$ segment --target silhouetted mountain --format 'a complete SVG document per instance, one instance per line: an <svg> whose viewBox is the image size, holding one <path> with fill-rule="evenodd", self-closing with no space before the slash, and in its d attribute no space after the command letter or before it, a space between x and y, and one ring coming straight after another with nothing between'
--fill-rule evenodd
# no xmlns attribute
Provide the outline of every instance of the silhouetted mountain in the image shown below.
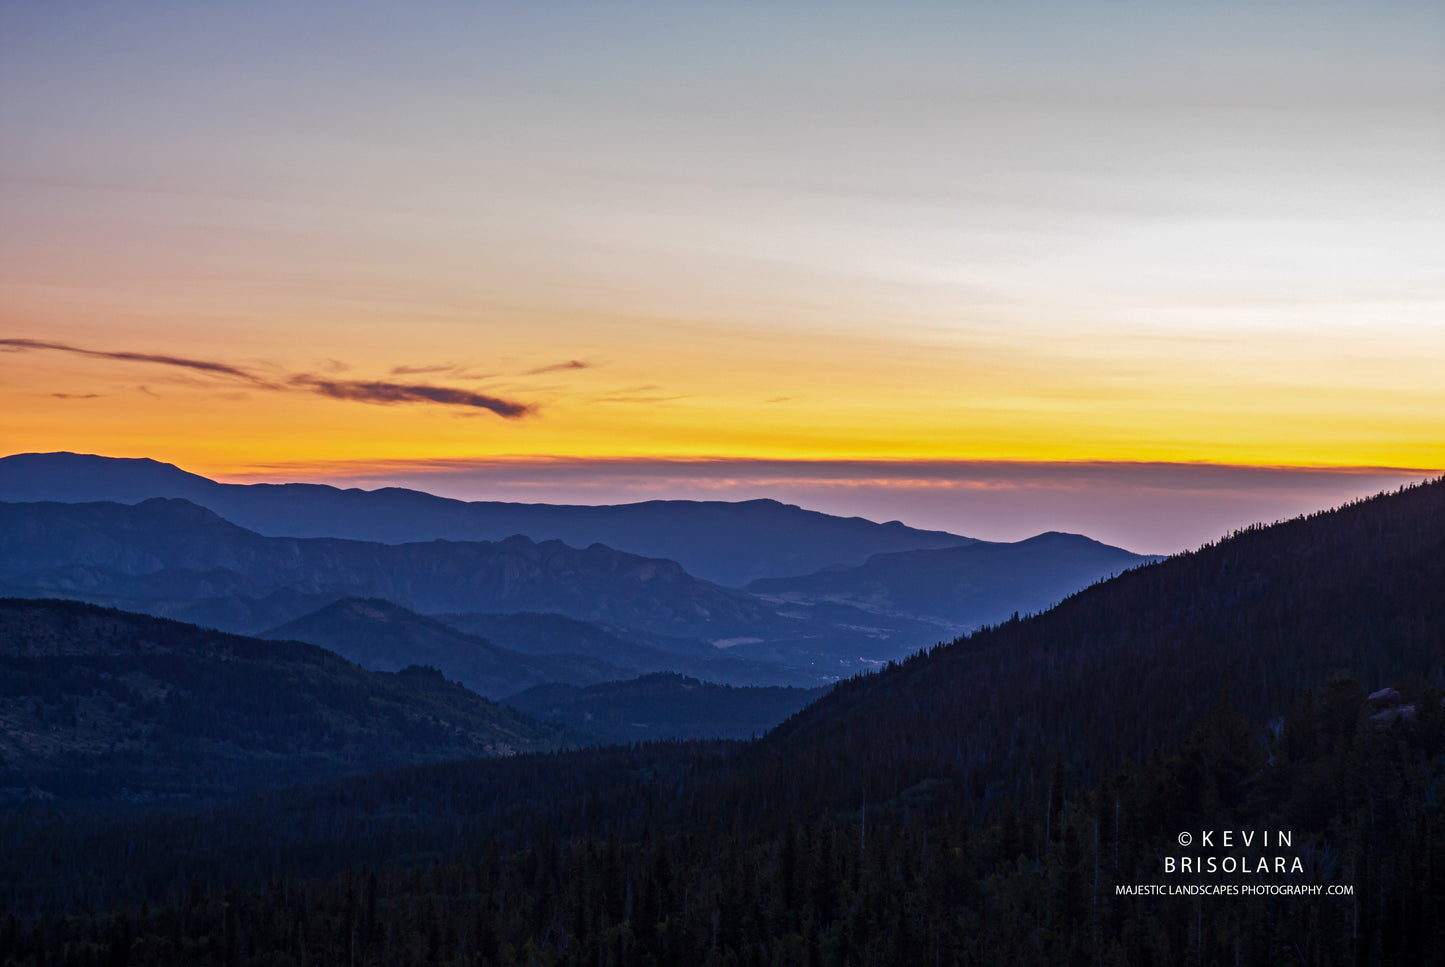
<svg viewBox="0 0 1445 967"><path fill-rule="evenodd" d="M172 465L146 458L115 458L66 452L14 454L0 459L0 502L32 502L53 501L70 503L111 502L134 504L158 496L183 498L204 505L204 497L215 493L221 485L205 477L184 471Z"/></svg>
<svg viewBox="0 0 1445 967"><path fill-rule="evenodd" d="M579 618L691 637L727 637L761 629L804 628L804 622L780 618L773 609L751 598L693 578L674 562L642 558L595 544L580 551L553 540L539 544L519 535L497 543L436 541L398 545L320 538L267 538L227 522L209 510L182 500L152 499L133 506L110 503L70 504L58 503L0 504L0 580L11 586L50 588L67 592L180 598L195 590L259 595L283 588L309 594L330 593L384 598L420 612L553 611Z"/></svg>
<svg viewBox="0 0 1445 967"><path fill-rule="evenodd" d="M344 538L395 544L442 539L458 541L498 541L520 533L538 542L555 539L577 548L597 543L640 556L678 561L692 575L728 586L740 586L758 577L806 574L833 564L860 564L872 554L920 548L956 546L972 542L968 537L909 528L896 521L880 524L855 517L841 518L767 500L736 502L657 501L613 506L560 505L457 501L397 487L370 491L304 484L224 485L153 460L112 458L68 453L31 453L0 458L0 501L120 502L130 504L157 497L182 498L209 509L237 525L267 536Z"/></svg>
<svg viewBox="0 0 1445 967"><path fill-rule="evenodd" d="M954 634L1006 619L1013 613L1040 612L1083 587L1128 569L1160 558L1139 555L1077 535L1050 532L1016 543L977 542L963 547L878 554L857 568L833 567L805 577L762 579L749 584L747 590L781 604L830 602L851 605L865 611L932 622Z"/></svg>
<svg viewBox="0 0 1445 967"><path fill-rule="evenodd" d="M657 673L625 681L614 681L582 687L563 684L540 685L506 699L506 703L542 720L552 720L617 742L705 738L746 738L762 734L825 693L825 688L739 687L706 683L676 673Z"/></svg>
<svg viewBox="0 0 1445 967"><path fill-rule="evenodd" d="M165 901L141 919L109 914L11 930L23 957L60 959L67 937L103 936L115 917L140 950L187 941L219 962L238 935L256 959L283 959L299 949L322 962L381 959L402 948L424 961L500 960L529 945L563 964L618 962L941 963L1440 963L1445 941L1434 912L1445 902L1445 800L1439 794L1445 727L1440 680L1445 643L1445 480L1302 519L1255 529L1085 589L1043 615L987 628L877 674L846 681L755 743L667 743L411 769L270 795L208 816L92 825L17 820L5 827L4 894L15 908L58 911ZM1166 873L1160 859L1178 849L1180 830L1292 830L1286 854L1307 864L1301 874L1204 877ZM1356 896L1116 896L1115 885L1350 885ZM1368 695L1388 683L1400 697Z"/></svg>
<svg viewBox="0 0 1445 967"><path fill-rule="evenodd" d="M1134 570L1074 594L1046 613L989 627L872 676L849 680L768 736L765 742L817 751L810 770L819 790L869 776L870 801L883 801L917 781L946 778L959 800L983 806L1042 778L1055 757L1067 766L1071 778L1092 778L1124 758L1140 764L1155 750L1175 748L1224 698L1256 721L1281 715L1301 693L1343 670L1373 689L1399 679L1439 680L1445 650L1445 479L1287 522L1249 527L1220 542Z"/></svg>
<svg viewBox="0 0 1445 967"><path fill-rule="evenodd" d="M674 671L710 682L740 686L783 685L815 686L818 677L785 664L741 659L697 639L682 639L633 631L633 637L645 637L649 644L621 637L596 625L557 614L524 612L507 614L439 614L431 617L453 628L490 639L494 644L530 655L588 655L629 671L628 677L655 672Z"/></svg>
<svg viewBox="0 0 1445 967"><path fill-rule="evenodd" d="M496 543L439 541L394 545L324 538L269 538L247 531L186 500L156 498L136 505L55 503L0 504L0 585L17 595L66 597L226 624L222 630L253 631L256 618L272 612L283 622L299 616L291 609L344 597L381 597L418 612L445 613L545 611L649 636L647 643L712 656L711 644L766 643L772 652L743 658L786 663L809 670L816 680L835 680L872 661L901 656L936 639L936 628L910 619L867 613L841 604L774 606L752 596L695 579L674 562L641 558L596 545L579 551L554 540L538 544L520 535Z"/></svg>
<svg viewBox="0 0 1445 967"><path fill-rule="evenodd" d="M498 699L543 683L556 682L579 686L629 677L629 671L595 657L578 654L527 655L498 646L483 637L469 634L384 600L349 598L330 603L317 611L258 635L262 638L308 642L334 652L371 670L395 671L410 665L428 665L484 697Z"/></svg>
<svg viewBox="0 0 1445 967"><path fill-rule="evenodd" d="M254 636L265 630L306 615L344 596L341 592L304 593L290 588L281 588L258 597L244 594L200 598L164 597L171 590L162 578L148 583L142 575L133 583L125 579L132 577L102 572L88 575L86 580L78 581L61 570L29 576L27 586L0 584L0 595L15 597L41 597L83 601L107 607L166 618L233 633ZM126 585L157 592L157 597L104 593L100 589ZM72 590L76 586L87 590Z"/></svg>
<svg viewBox="0 0 1445 967"><path fill-rule="evenodd" d="M413 667L392 675L369 672L323 649L302 643L261 641L76 602L0 599L0 785L4 799L225 797L257 788L304 782L410 764L557 748L567 732L486 700L430 671Z"/></svg>

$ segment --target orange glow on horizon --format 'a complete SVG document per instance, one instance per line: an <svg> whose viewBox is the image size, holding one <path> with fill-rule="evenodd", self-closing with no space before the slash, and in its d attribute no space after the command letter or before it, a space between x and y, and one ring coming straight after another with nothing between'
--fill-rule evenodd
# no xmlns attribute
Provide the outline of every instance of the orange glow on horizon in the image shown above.
<svg viewBox="0 0 1445 967"><path fill-rule="evenodd" d="M1005 5L915 4L908 11L763 5L646 5L565 18L525 4L458 5L429 18L399 6L345 24L271 5L204 5L177 19L168 6L144 1L69 14L59 5L0 5L0 115L0 452L64 450L156 458L214 476L461 459L1144 462L1271 467L1445 468L1445 136L1438 8L1408 4L1384 18L1370 5L1136 5L1035 15Z"/></svg>
<svg viewBox="0 0 1445 967"><path fill-rule="evenodd" d="M1378 375L1387 388L1365 385L1363 367L1313 367L1313 385L1289 386L1267 378L1269 359L1259 346L1260 362L1201 377L1227 347L1195 344L1193 354L1084 364L1070 353L995 353L986 361L953 348L839 336L822 345L784 332L745 340L704 331L589 355L599 362L558 369L555 358L515 351L493 367L474 352L450 369L421 356L365 366L339 361L317 378L449 387L536 407L532 414L507 419L485 410L425 402L373 403L333 398L287 384L288 373L318 373L317 358L289 366L281 353L238 359L195 345L131 344L130 351L231 363L264 376L267 386L175 366L29 349L5 352L0 402L7 414L3 436L6 452L64 449L162 459L206 474L247 474L262 465L315 466L457 458L578 458L868 460L1154 461L1264 466L1437 468L1445 463L1445 394L1428 386L1433 364L1427 353ZM356 341L351 359L383 354Z"/></svg>

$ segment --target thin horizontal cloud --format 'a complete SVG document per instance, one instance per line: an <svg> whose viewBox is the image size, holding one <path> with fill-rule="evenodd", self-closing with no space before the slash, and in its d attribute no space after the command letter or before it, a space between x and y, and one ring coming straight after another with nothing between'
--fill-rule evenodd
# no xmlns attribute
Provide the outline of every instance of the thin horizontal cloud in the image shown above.
<svg viewBox="0 0 1445 967"><path fill-rule="evenodd" d="M88 349L67 344L20 338L0 338L0 347L5 347L12 351L45 350L63 352L89 357L148 363L182 368L240 380L262 386L275 387L260 377L234 366L218 362L166 355L118 351L104 351Z"/></svg>
<svg viewBox="0 0 1445 967"><path fill-rule="evenodd" d="M1246 488L1295 490L1307 481L1331 481L1343 478L1418 477L1445 469L1374 466L1281 466L1152 461L1041 461L910 459L887 460L734 458L728 457L577 457L561 455L377 460L275 465L276 469L361 474L369 470L382 477L398 472L449 474L483 473L488 476L542 472L572 474L582 478L638 476L760 481L801 480L842 484L858 481L904 486L941 486L968 489L1063 489L1098 482L1116 483L1126 477L1134 488L1200 492Z"/></svg>
<svg viewBox="0 0 1445 967"><path fill-rule="evenodd" d="M1255 522L1268 522L1338 505L1349 500L1440 473L1442 468L1340 467L1267 467L1191 463L908 460L780 460L712 458L579 458L545 457L363 461L275 465L229 480L306 480L361 487L402 486L462 499L583 504L613 504L655 499L740 500L770 498L829 513L910 524L988 540L1018 540L1049 530L1079 533L1138 552L1169 553L1193 547Z"/></svg>
<svg viewBox="0 0 1445 967"><path fill-rule="evenodd" d="M221 378L239 380L259 389L278 391L308 392L330 398L379 405L422 403L489 411L505 418L517 418L533 412L534 408L528 404L451 387L381 381L341 380L318 377L309 373L291 374L276 382L231 364L175 356L127 351L102 351L62 343L20 338L0 338L0 352L54 351L89 357L174 367ZM57 398L93 398L96 394L81 396L56 393ZM346 368L345 364L330 360L327 369ZM412 372L432 371L426 367L415 367ZM148 388L141 386L139 391L154 395ZM405 371L407 367L396 367L393 372Z"/></svg>
<svg viewBox="0 0 1445 967"><path fill-rule="evenodd" d="M424 375L456 372L460 367L452 362L447 364L425 365L420 366L402 365L395 366L389 371L391 375Z"/></svg>
<svg viewBox="0 0 1445 967"><path fill-rule="evenodd" d="M290 378L289 384L331 398L385 405L418 402L469 407L487 410L507 418L517 418L531 413L533 408L529 405L459 389L418 384L404 384L376 381L340 381L326 380L303 374Z"/></svg>
<svg viewBox="0 0 1445 967"><path fill-rule="evenodd" d="M86 394L75 394L56 392L48 394L54 398L61 399L91 399L100 398L101 394L90 393Z"/></svg>
<svg viewBox="0 0 1445 967"><path fill-rule="evenodd" d="M593 368L593 364L577 360L569 360L564 362L545 366L526 371L522 375L538 375L553 372Z"/></svg>
<svg viewBox="0 0 1445 967"><path fill-rule="evenodd" d="M591 398L590 402L597 403L655 404L671 402L688 398L686 395L662 396L648 395L617 395Z"/></svg>

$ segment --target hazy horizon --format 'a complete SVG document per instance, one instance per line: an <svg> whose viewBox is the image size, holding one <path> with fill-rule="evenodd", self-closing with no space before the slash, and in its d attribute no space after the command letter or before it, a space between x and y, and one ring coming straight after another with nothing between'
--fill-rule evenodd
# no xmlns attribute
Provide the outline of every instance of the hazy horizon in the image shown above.
<svg viewBox="0 0 1445 967"><path fill-rule="evenodd" d="M1190 550L1256 523L1269 523L1327 509L1429 477L1389 468L1274 468L1155 464L848 464L773 462L550 461L543 463L514 461L354 468L352 473L298 475L278 466L242 474L210 476L221 484L306 483L367 490L401 487L453 499L599 506L657 500L738 501L770 499L824 513L944 531L987 541L1018 541L1049 531L1076 533L1139 553L1168 554ZM1192 512L1181 516L1178 509L1187 503Z"/></svg>
<svg viewBox="0 0 1445 967"><path fill-rule="evenodd" d="M1149 551L1185 548L1252 522L1319 508L1445 469L1445 7L1431 3L749 4L173 4L0 4L0 176L0 449L149 456L216 478L407 482L460 495L565 502L772 495L806 506L1002 538L1032 529L1068 529Z"/></svg>

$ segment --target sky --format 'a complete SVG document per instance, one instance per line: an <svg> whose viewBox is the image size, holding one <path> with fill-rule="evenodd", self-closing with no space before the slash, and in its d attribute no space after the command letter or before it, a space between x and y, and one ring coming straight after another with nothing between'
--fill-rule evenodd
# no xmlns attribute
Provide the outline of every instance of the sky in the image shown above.
<svg viewBox="0 0 1445 967"><path fill-rule="evenodd" d="M369 487L400 484L460 497L594 503L673 497L737 500L768 495L818 509L1013 541L1047 529L1081 532L1141 551L1163 552L1445 471L1445 7L1437 3L561 3L447 2L49 3L0 0L0 453L64 450L160 459L224 481L311 480Z"/></svg>

